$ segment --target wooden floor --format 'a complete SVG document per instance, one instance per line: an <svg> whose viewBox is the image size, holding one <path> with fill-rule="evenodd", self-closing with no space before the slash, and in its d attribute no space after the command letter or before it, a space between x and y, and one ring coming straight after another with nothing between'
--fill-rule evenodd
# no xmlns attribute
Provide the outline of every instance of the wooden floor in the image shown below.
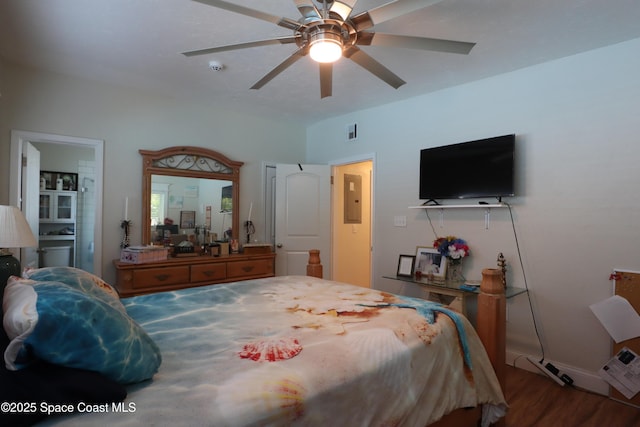
<svg viewBox="0 0 640 427"><path fill-rule="evenodd" d="M583 391L567 386L561 387L549 378L521 369L508 366L506 377L506 398L510 408L506 418L506 427L526 427L530 426L543 427L640 427L640 409L620 403L603 396Z"/></svg>

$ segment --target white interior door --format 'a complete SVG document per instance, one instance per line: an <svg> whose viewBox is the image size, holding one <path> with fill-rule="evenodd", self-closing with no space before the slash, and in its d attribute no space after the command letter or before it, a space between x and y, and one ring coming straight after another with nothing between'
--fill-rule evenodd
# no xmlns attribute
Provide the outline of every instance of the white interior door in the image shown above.
<svg viewBox="0 0 640 427"><path fill-rule="evenodd" d="M276 275L305 275L308 258L308 250L313 249L319 249L325 278L330 278L330 250L331 198L330 165L298 165L276 164L276 204L275 208L276 226Z"/></svg>
<svg viewBox="0 0 640 427"><path fill-rule="evenodd" d="M23 146L22 190L21 188L22 205L21 208L31 228L34 235L38 240L39 232L39 189L40 167L40 151L27 141ZM21 248L21 263L22 267L30 267L37 268L39 260L38 251L38 247L32 248Z"/></svg>

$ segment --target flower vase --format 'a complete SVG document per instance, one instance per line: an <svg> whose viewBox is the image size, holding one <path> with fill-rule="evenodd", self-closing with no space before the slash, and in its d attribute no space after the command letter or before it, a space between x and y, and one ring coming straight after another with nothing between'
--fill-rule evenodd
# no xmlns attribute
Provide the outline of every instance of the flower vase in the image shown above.
<svg viewBox="0 0 640 427"><path fill-rule="evenodd" d="M445 278L447 282L464 282L465 279L462 273L462 259L453 260L455 259L449 259L446 271Z"/></svg>

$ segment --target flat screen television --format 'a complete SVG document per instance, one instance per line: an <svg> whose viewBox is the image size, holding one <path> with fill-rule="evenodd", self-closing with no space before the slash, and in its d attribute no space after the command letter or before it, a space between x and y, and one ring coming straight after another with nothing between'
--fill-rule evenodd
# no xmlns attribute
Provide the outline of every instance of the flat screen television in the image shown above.
<svg viewBox="0 0 640 427"><path fill-rule="evenodd" d="M514 196L515 134L506 135L437 147L422 149L420 157L420 171L419 194L420 199L435 202L440 199L457 199L495 197L499 200L503 197Z"/></svg>

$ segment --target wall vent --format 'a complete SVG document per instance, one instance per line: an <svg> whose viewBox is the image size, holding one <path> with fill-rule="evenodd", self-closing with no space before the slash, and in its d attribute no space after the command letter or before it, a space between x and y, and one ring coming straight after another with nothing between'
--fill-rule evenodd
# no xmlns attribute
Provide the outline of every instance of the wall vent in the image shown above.
<svg viewBox="0 0 640 427"><path fill-rule="evenodd" d="M358 132L357 123L355 123L347 125L346 134L346 141L349 142L356 141L358 138Z"/></svg>

